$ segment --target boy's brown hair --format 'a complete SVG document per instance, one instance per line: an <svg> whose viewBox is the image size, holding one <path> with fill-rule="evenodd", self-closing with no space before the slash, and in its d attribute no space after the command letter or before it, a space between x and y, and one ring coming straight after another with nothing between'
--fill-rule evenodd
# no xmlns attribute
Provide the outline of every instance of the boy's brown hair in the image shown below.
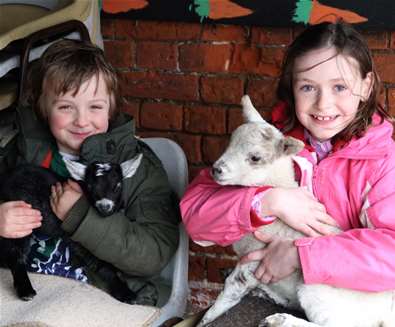
<svg viewBox="0 0 395 327"><path fill-rule="evenodd" d="M110 109L109 114L111 121L121 112L122 99L120 95L120 88L117 74L113 67L109 64L105 58L103 50L92 43L74 40L65 40L67 39L52 44L44 53L29 74L29 86L30 90L29 99L37 114L46 121L48 116L48 106L49 92L59 95L72 91L77 94L81 85L92 77L96 77L98 82L100 75L103 78L110 96Z"/></svg>

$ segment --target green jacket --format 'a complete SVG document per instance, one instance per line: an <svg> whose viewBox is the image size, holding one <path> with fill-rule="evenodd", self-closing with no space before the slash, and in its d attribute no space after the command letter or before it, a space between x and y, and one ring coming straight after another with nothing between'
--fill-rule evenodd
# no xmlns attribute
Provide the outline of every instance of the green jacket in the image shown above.
<svg viewBox="0 0 395 327"><path fill-rule="evenodd" d="M81 252L79 260L88 268L88 275L91 282L101 288L106 289L105 281L99 280L95 274L102 260L112 264L123 276L132 290L137 291L142 290L142 297L149 297L159 290L156 277L173 256L178 245L178 226L180 219L178 202L169 185L166 174L159 160L145 143L136 138L133 119L125 114L121 114L110 126L108 133L94 135L85 140L80 151L80 162L87 164L96 161L121 163L132 158L138 153L143 153L143 158L137 171L133 177L124 180L123 210L103 219L88 202L86 197L82 196L76 203L61 226L72 239L82 245L87 251ZM55 141L46 126L36 118L32 110L22 107L18 112L19 133L17 140L18 156L13 150L0 167L13 165L19 162L30 162L40 164L49 150L55 145ZM159 303L165 301L166 294L160 294ZM156 291L152 289L151 285L156 285Z"/></svg>

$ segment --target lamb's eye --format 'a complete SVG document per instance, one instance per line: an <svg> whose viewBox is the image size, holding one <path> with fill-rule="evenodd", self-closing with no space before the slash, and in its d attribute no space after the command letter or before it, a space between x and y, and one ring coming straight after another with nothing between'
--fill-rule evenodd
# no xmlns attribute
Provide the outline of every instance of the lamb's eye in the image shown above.
<svg viewBox="0 0 395 327"><path fill-rule="evenodd" d="M255 162L259 162L261 159L262 158L258 155L251 155L250 158L251 161L257 163Z"/></svg>

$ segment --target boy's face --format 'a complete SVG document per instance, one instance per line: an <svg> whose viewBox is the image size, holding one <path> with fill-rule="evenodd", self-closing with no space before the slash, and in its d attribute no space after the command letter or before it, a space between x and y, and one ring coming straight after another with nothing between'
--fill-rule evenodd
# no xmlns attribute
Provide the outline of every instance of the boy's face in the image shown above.
<svg viewBox="0 0 395 327"><path fill-rule="evenodd" d="M336 50L332 47L310 51L295 60L293 80L293 90L294 94L296 115L300 123L318 140L323 141L330 139L349 125L355 118L359 107L360 101L366 100L369 96L371 83L371 74L368 74L366 78L362 79L359 69L358 63L353 59L340 54L336 55Z"/></svg>
<svg viewBox="0 0 395 327"><path fill-rule="evenodd" d="M81 145L86 138L92 135L107 132L109 123L110 101L110 97L105 83L101 75L99 79L94 76L80 86L78 93L74 94L74 90L58 96L52 95L49 100L48 113L48 123L51 131L57 142L59 150L66 153L78 155L80 150Z"/></svg>

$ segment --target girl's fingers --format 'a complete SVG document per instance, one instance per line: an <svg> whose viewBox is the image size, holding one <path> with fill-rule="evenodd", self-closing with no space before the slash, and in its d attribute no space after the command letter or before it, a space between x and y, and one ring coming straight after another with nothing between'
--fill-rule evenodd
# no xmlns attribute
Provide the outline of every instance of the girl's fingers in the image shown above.
<svg viewBox="0 0 395 327"><path fill-rule="evenodd" d="M260 250L253 251L244 256L240 259L240 263L243 264L253 261L257 261L262 260L262 259L265 255L265 251L264 249L260 249Z"/></svg>
<svg viewBox="0 0 395 327"><path fill-rule="evenodd" d="M308 225L306 225L301 228L301 232L305 235L311 237L315 237L322 236L322 234L321 234L315 230L315 229Z"/></svg>
<svg viewBox="0 0 395 327"><path fill-rule="evenodd" d="M261 263L256 270L254 274L255 276L258 280L262 280L261 279L264 275L266 270L264 265L265 264Z"/></svg>
<svg viewBox="0 0 395 327"><path fill-rule="evenodd" d="M269 273L267 272L265 273L259 278L261 282L265 284L269 284L272 280L273 276Z"/></svg>
<svg viewBox="0 0 395 327"><path fill-rule="evenodd" d="M320 215L319 219L321 222L326 224L329 225L337 227L339 227L339 226L336 220L334 220L331 216L327 214L322 214L324 215Z"/></svg>
<svg viewBox="0 0 395 327"><path fill-rule="evenodd" d="M274 237L273 236L262 232L258 230L259 231L255 231L254 234L255 238L256 238L262 242L267 243L272 242Z"/></svg>

